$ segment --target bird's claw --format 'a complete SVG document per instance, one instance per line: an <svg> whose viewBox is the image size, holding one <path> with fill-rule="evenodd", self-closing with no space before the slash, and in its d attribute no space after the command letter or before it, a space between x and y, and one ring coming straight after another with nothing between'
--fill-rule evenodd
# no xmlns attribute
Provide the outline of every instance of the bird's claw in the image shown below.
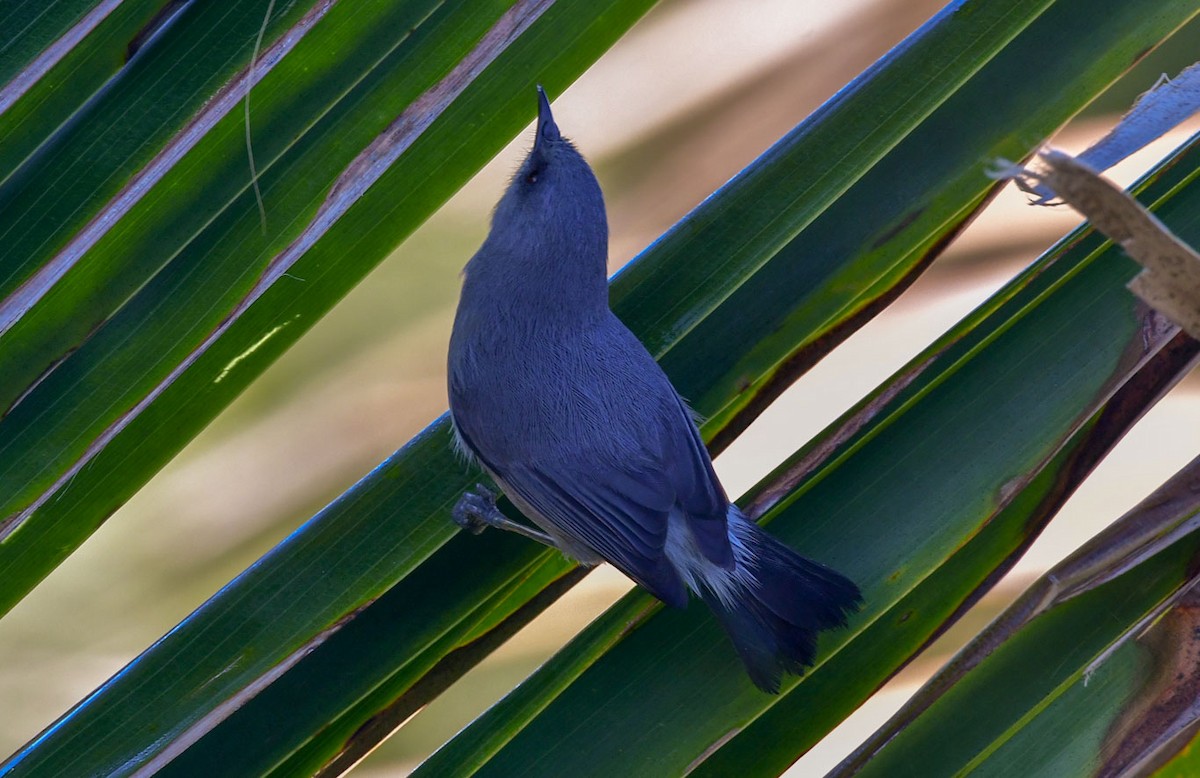
<svg viewBox="0 0 1200 778"><path fill-rule="evenodd" d="M495 526L505 518L496 505L497 494L482 484L476 484L476 486L462 495L452 510L451 516L456 524L473 534L481 534L488 526Z"/></svg>
<svg viewBox="0 0 1200 778"><path fill-rule="evenodd" d="M473 534L480 534L484 529L491 527L516 533L556 549L561 549L554 539L545 533L508 518L496 505L498 493L478 483L475 488L464 493L452 511L452 517L456 524Z"/></svg>

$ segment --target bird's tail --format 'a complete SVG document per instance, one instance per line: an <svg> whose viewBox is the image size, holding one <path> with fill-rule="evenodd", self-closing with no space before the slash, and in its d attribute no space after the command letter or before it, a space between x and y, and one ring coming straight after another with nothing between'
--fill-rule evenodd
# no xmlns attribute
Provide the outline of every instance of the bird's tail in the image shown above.
<svg viewBox="0 0 1200 778"><path fill-rule="evenodd" d="M699 586L699 593L728 633L752 680L763 692L778 693L783 672L798 674L814 663L817 634L823 630L845 626L849 615L862 605L860 590L852 581L831 569L801 556L744 517L735 508L730 511L729 520L738 568L730 573L734 580L717 587Z"/></svg>

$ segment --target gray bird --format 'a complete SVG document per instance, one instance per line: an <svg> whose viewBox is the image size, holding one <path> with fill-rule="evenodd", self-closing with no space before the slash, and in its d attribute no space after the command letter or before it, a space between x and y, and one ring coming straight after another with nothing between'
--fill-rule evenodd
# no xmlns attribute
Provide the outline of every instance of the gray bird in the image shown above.
<svg viewBox="0 0 1200 778"><path fill-rule="evenodd" d="M726 496L689 410L655 360L609 308L606 264L608 229L601 189L589 165L557 127L541 87L535 144L496 207L487 239L467 264L449 350L449 399L457 446L480 465L541 532L504 516L495 505L496 496L482 485L464 495L452 513L459 524L476 532L490 526L516 531L557 548L585 566L607 561L670 606L685 607L690 589L707 603L730 636L754 683L766 692L778 692L782 672L800 673L813 662L818 631L841 626L862 601L857 586L837 572L802 557L744 517Z"/></svg>

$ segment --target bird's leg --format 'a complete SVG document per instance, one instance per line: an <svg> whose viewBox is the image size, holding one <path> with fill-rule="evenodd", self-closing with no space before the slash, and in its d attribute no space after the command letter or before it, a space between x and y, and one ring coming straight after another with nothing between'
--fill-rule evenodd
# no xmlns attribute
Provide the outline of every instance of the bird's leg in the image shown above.
<svg viewBox="0 0 1200 778"><path fill-rule="evenodd" d="M452 517L456 524L474 534L479 534L488 526L517 533L553 548L561 550L552 538L548 535L509 518L500 511L496 504L497 494L482 484L476 484L475 488L464 493L452 510Z"/></svg>

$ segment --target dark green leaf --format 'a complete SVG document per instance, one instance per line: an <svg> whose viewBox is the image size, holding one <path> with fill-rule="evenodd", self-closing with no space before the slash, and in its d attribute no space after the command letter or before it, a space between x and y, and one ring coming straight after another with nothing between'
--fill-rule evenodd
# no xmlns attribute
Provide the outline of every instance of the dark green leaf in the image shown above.
<svg viewBox="0 0 1200 778"><path fill-rule="evenodd" d="M1193 704L1198 677L1196 659L1197 605L1194 564L1200 541L1195 525L1200 506L1200 461L1196 459L1134 509L1036 582L834 773L839 776L996 775L1062 776L1143 774L1178 751L1197 722Z"/></svg>

